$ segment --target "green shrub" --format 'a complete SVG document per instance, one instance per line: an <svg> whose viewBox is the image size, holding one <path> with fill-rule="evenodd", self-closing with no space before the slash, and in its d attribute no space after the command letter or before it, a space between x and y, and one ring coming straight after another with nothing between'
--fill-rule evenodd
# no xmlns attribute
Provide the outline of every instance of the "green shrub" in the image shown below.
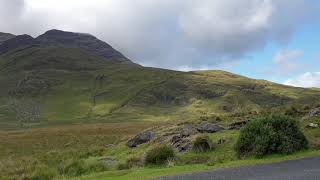
<svg viewBox="0 0 320 180"><path fill-rule="evenodd" d="M206 152L212 150L213 148L213 144L211 140L208 136L200 136L198 137L197 137L193 143L193 150L198 153Z"/></svg>
<svg viewBox="0 0 320 180"><path fill-rule="evenodd" d="M160 145L162 146L158 146L152 149L147 152L145 161L146 165L163 165L167 163L168 161L169 160L174 158L175 157L175 153L173 149L171 147L164 145Z"/></svg>
<svg viewBox="0 0 320 180"><path fill-rule="evenodd" d="M307 148L308 143L306 138L299 128L297 121L294 120L286 116L280 115L272 115L263 118L250 121L245 127L241 129L239 138L236 144L235 148L238 155L240 157L251 155L254 155L258 157L261 157L268 154L279 153L283 153L287 154Z"/></svg>

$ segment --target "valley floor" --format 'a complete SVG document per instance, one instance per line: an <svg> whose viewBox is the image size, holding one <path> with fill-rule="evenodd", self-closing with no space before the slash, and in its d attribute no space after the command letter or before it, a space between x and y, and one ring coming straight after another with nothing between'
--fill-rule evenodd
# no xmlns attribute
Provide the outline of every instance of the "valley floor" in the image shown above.
<svg viewBox="0 0 320 180"><path fill-rule="evenodd" d="M127 140L142 131L151 127L155 127L165 129L175 125L168 122L125 122L121 123L92 123L68 125L64 125L9 131L0 131L0 179L14 179L25 178L68 179L70 178L81 179L151 179L157 177L202 171L222 168L226 168L275 162L306 157L320 156L319 146L314 146L308 151L301 152L287 156L279 155L269 156L263 159L248 158L243 160L238 160L233 149L239 134L239 130L231 130L208 134L208 135L213 142L217 142L222 138L226 140L224 144L217 145L213 151L202 153L189 152L178 154L179 162L173 162L165 167L147 167L141 168L133 167L132 169L116 170L119 168L107 168L102 164L107 159L120 163L125 163L128 159L136 157L142 157L144 153L155 145L153 142L141 145L136 148L128 148L126 145ZM312 144L317 143L320 136L318 129L304 129L305 133Z"/></svg>

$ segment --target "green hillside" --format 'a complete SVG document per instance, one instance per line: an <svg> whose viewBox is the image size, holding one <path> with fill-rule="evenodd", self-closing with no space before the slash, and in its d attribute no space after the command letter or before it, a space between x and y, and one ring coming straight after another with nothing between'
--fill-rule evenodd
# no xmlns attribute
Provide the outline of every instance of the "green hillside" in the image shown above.
<svg viewBox="0 0 320 180"><path fill-rule="evenodd" d="M109 122L136 121L196 120L203 117L208 118L220 115L255 112L259 112L266 109L285 107L293 105L314 105L320 98L320 92L316 90L290 87L261 80L255 80L222 71L209 71L181 72L162 69L143 67L132 62L108 45L90 35L66 32L54 30L55 36L45 34L33 39L17 36L6 41L0 45L0 127L14 127L18 125L16 115L10 109L9 103L14 99L22 103L26 101L38 103L40 110L40 124L52 124L99 121ZM65 46L62 42L67 42Z"/></svg>

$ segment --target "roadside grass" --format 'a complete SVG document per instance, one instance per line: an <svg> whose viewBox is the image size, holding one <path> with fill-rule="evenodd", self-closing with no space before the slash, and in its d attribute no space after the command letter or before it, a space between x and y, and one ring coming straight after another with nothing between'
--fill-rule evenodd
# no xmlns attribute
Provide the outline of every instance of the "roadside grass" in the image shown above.
<svg viewBox="0 0 320 180"><path fill-rule="evenodd" d="M116 171L110 171L99 173L89 175L76 178L73 180L82 180L86 179L99 180L129 180L127 179L134 180L143 180L152 179L157 177L175 175L179 174L200 172L210 170L217 170L223 168L234 168L244 166L251 166L261 164L274 163L289 160L299 159L302 158L320 156L320 151L303 151L289 155L276 155L266 156L265 158L259 159L253 158L249 158L242 160L229 161L225 162L217 163L213 165L203 164L199 164L189 165L158 168L143 168L126 170Z"/></svg>

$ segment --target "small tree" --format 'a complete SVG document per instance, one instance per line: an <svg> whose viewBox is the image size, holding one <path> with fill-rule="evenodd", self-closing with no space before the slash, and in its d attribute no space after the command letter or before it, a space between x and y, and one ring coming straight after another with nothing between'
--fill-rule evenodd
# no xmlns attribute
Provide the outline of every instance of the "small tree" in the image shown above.
<svg viewBox="0 0 320 180"><path fill-rule="evenodd" d="M280 115L272 115L266 117L250 121L245 127L241 129L239 138L236 144L235 148L238 155L240 157L252 155L259 157L269 154L276 153L286 153L286 154L308 148L308 143L306 138L299 128L297 121L286 116Z"/></svg>

